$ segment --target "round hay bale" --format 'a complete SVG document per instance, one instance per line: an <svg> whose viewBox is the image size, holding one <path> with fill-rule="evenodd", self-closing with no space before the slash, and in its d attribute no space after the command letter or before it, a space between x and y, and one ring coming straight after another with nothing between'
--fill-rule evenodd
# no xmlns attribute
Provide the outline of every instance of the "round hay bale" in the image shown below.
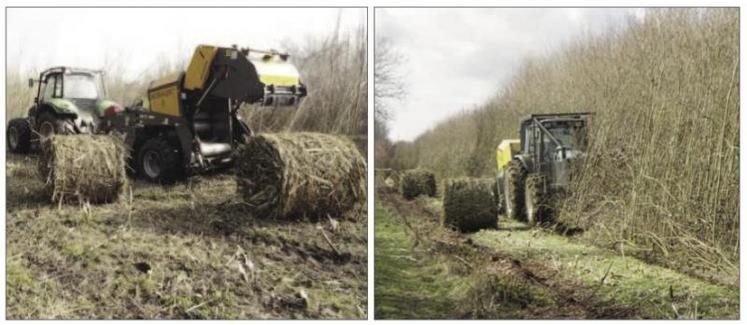
<svg viewBox="0 0 747 325"><path fill-rule="evenodd" d="M388 183L392 184L392 185L395 189L396 190L400 188L401 184L401 173L398 171L392 171L392 173L387 177L385 181Z"/></svg>
<svg viewBox="0 0 747 325"><path fill-rule="evenodd" d="M491 179L461 178L456 179L450 179L445 182L444 191L442 224L447 227L453 227L463 232L474 231L485 228L496 228L498 219L493 186L495 186L495 180Z"/></svg>
<svg viewBox="0 0 747 325"><path fill-rule="evenodd" d="M400 187L399 182L399 173L391 169L375 169L375 187L379 192L388 193L393 193L398 192Z"/></svg>
<svg viewBox="0 0 747 325"><path fill-rule="evenodd" d="M236 179L239 193L254 215L268 218L285 217L324 217L328 215L338 217L351 210L361 208L366 194L366 162L351 141L345 138L328 134L312 133L279 133L277 134L261 134L254 137L236 152Z"/></svg>
<svg viewBox="0 0 747 325"><path fill-rule="evenodd" d="M51 198L52 202L75 202L104 203L116 201L124 191L127 184L126 169L126 148L120 139L113 136L97 135L63 135L54 137L42 144L38 165L39 173L44 183L44 190Z"/></svg>
<svg viewBox="0 0 747 325"><path fill-rule="evenodd" d="M420 195L425 195L433 197L436 195L436 184L435 175L431 171L424 169L412 169L404 172L401 178L400 185L401 183L401 190L404 198L408 199L412 199Z"/></svg>

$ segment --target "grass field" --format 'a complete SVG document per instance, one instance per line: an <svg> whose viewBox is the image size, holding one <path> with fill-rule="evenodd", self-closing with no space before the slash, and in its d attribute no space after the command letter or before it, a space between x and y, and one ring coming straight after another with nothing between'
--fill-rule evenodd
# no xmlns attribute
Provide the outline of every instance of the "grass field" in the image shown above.
<svg viewBox="0 0 747 325"><path fill-rule="evenodd" d="M406 319L483 318L504 319L531 318L556 319L739 319L739 288L718 285L639 260L620 251L608 250L587 244L578 238L566 237L546 229L531 228L520 222L502 219L497 229L461 234L440 227L441 200L420 197L414 201L406 201L394 194L384 194L377 197L375 227L375 318L380 319Z"/></svg>
<svg viewBox="0 0 747 325"><path fill-rule="evenodd" d="M367 317L367 212L336 220L324 218L317 221L266 220L249 216L236 196L236 186L231 176L224 174L197 176L169 188L135 181L126 199L117 203L95 206L56 206L39 194L42 184L36 172L36 157L8 154L7 159L7 318L12 319L287 319L295 318L358 319Z"/></svg>

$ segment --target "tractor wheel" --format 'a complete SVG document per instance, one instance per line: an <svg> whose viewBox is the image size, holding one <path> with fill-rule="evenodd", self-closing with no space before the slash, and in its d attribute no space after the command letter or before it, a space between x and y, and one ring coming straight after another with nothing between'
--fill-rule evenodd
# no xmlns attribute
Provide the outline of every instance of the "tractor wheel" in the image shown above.
<svg viewBox="0 0 747 325"><path fill-rule="evenodd" d="M184 170L181 157L179 150L164 138L160 137L147 139L137 152L137 172L143 178L151 182L166 184L171 184L184 177Z"/></svg>
<svg viewBox="0 0 747 325"><path fill-rule="evenodd" d="M540 223L545 221L548 214L546 198L544 195L545 177L538 173L533 173L527 176L525 183L524 198L527 221L530 225L535 225L539 222Z"/></svg>
<svg viewBox="0 0 747 325"><path fill-rule="evenodd" d="M39 144L43 143L50 139L53 136L57 134L74 134L74 128L73 121L68 118L59 118L49 112L45 112L40 115L37 127L37 131L39 135Z"/></svg>
<svg viewBox="0 0 747 325"><path fill-rule="evenodd" d="M526 175L526 171L520 161L516 160L512 160L507 165L504 176L504 190L503 192L506 212L507 216L516 219L521 220L522 216L524 181Z"/></svg>
<svg viewBox="0 0 747 325"><path fill-rule="evenodd" d="M31 128L26 118L18 118L10 120L7 131L7 146L11 153L25 154L29 152L30 148L30 144Z"/></svg>

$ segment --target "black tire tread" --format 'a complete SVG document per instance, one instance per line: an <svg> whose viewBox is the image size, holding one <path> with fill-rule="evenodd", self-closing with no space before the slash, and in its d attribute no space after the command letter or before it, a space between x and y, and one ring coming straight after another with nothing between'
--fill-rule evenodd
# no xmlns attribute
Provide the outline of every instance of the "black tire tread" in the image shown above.
<svg viewBox="0 0 747 325"><path fill-rule="evenodd" d="M49 121L53 124L54 128L55 134L69 134L68 130L73 127L68 128L68 126L74 126L73 122L70 118L64 117L58 117L50 112L45 112L40 115L38 122L37 129L41 126L44 121Z"/></svg>
<svg viewBox="0 0 747 325"><path fill-rule="evenodd" d="M520 161L516 160L511 160L506 167L504 177L504 191L506 207L506 212L507 216L522 221L524 216L523 211L524 204L523 200L524 196L524 182L526 175L526 170ZM512 209L508 209L509 205L511 205Z"/></svg>
<svg viewBox="0 0 747 325"><path fill-rule="evenodd" d="M16 128L18 131L18 144L15 148L11 148L9 138L6 133L6 135L8 150L13 153L21 154L25 154L29 153L30 149L31 130L31 126L26 118L16 118L9 121L8 130L11 128Z"/></svg>
<svg viewBox="0 0 747 325"><path fill-rule="evenodd" d="M531 173L526 177L525 184L525 207L527 222L531 225L535 225L539 223L545 222L548 214L545 199L543 196L542 188L545 182L545 176L539 173ZM530 213L529 204L530 202L535 208L534 213Z"/></svg>
<svg viewBox="0 0 747 325"><path fill-rule="evenodd" d="M137 153L137 172L140 177L151 182L166 184L172 184L185 177L184 168L178 149L163 137L157 137L155 138L147 139L139 149ZM144 153L150 150L157 150L161 159L161 172L159 176L155 178L150 177L144 172L143 161Z"/></svg>

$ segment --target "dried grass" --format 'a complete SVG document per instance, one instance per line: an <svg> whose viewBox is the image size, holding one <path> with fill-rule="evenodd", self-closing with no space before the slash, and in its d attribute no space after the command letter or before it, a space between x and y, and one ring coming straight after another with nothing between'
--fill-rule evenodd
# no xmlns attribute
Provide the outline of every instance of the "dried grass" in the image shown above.
<svg viewBox="0 0 747 325"><path fill-rule="evenodd" d="M377 191L382 191L386 193L390 193L397 192L401 185L401 177L400 172L392 169L385 168L379 169L378 167L375 171L375 187Z"/></svg>
<svg viewBox="0 0 747 325"><path fill-rule="evenodd" d="M326 134L301 132L293 133L261 134L255 137L237 152L237 178L238 192L256 216L269 218L284 217L301 217L320 218L328 216L339 217L350 211L356 211L361 208L366 196L366 163L351 141L343 137Z"/></svg>
<svg viewBox="0 0 747 325"><path fill-rule="evenodd" d="M302 131L344 134L352 140L363 155L367 156L367 100L368 96L367 63L367 47L366 26L362 25L349 32L335 30L322 38L310 40L305 44L288 44L286 50L291 53L293 62L297 65L303 81L308 87L309 93L298 108L292 107L265 107L255 106L245 107L241 112L255 132L260 133L292 131Z"/></svg>
<svg viewBox="0 0 747 325"><path fill-rule="evenodd" d="M414 169L405 171L402 175L401 184L401 192L406 199L412 199L420 195L426 195L432 197L436 196L436 190L437 192L435 175L431 171L424 169Z"/></svg>
<svg viewBox="0 0 747 325"><path fill-rule="evenodd" d="M463 232L475 231L480 229L489 228L494 228L497 226L498 216L494 190L495 180L491 179L461 178L449 179L445 181L444 190L442 225L446 227L452 227Z"/></svg>
<svg viewBox="0 0 747 325"><path fill-rule="evenodd" d="M112 136L71 135L53 137L43 145L38 165L39 173L45 183L44 190L51 198L52 202L105 203L116 201L122 195L127 184L126 167L126 150L120 139Z"/></svg>

